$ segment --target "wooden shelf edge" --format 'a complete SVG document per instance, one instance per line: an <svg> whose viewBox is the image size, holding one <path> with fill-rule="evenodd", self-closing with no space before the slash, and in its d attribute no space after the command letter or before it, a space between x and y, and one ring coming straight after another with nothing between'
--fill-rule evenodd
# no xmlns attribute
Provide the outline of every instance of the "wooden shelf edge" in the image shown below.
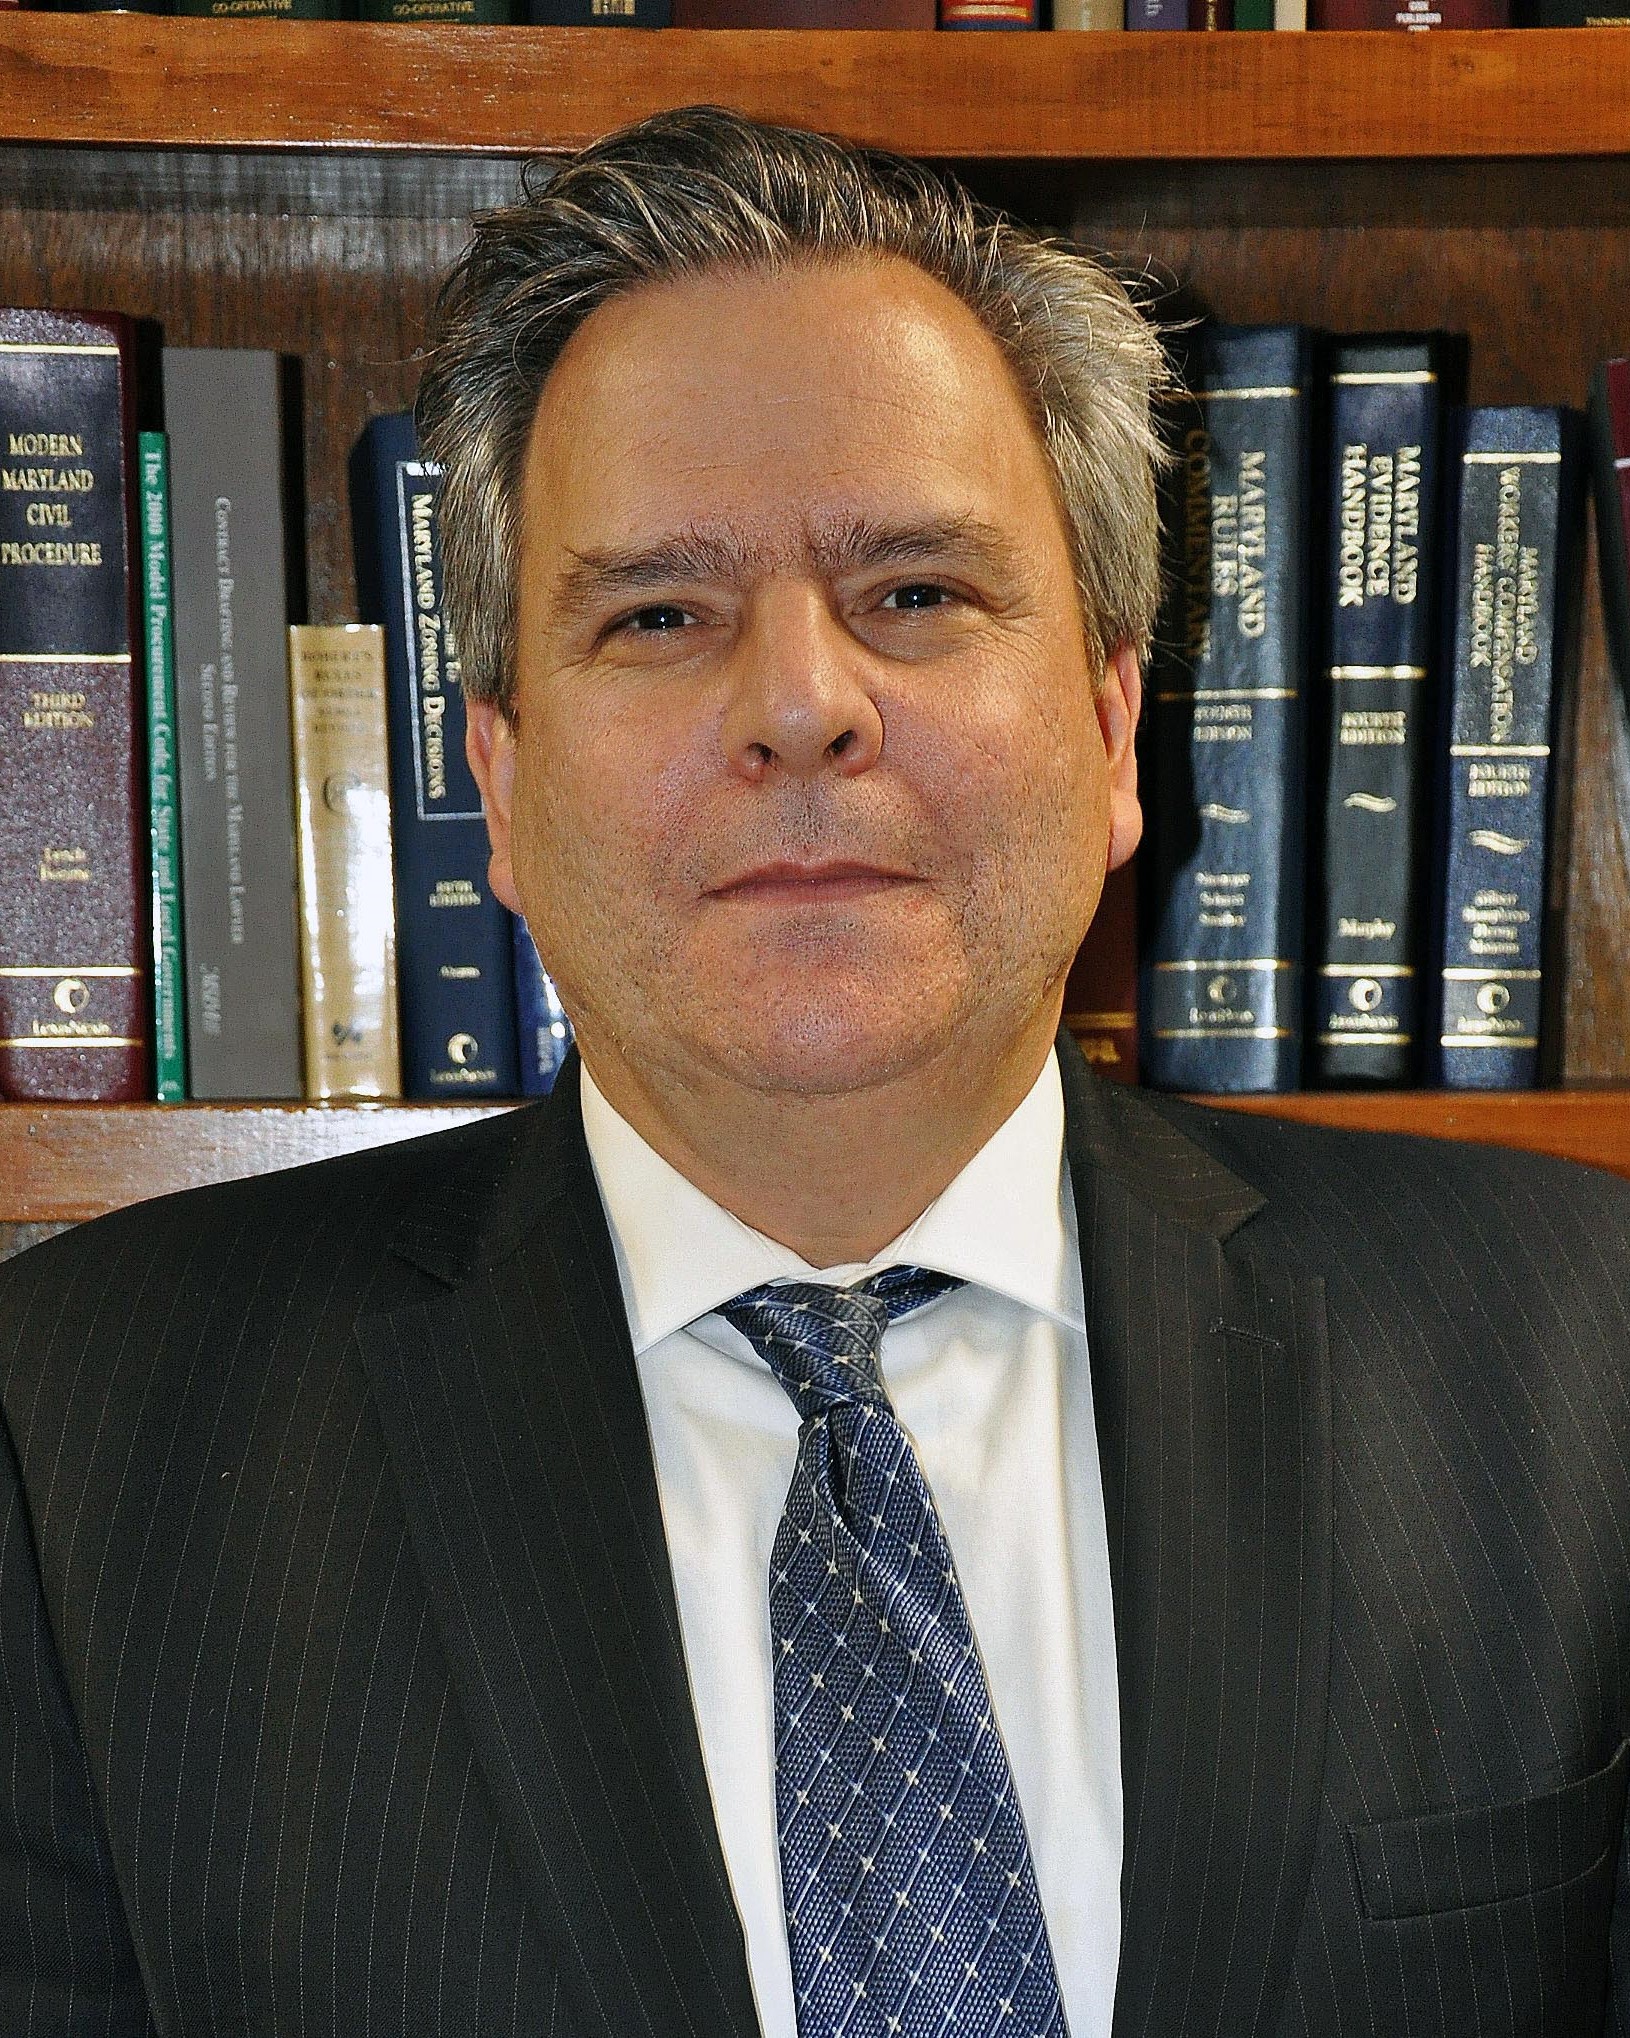
<svg viewBox="0 0 1630 2038"><path fill-rule="evenodd" d="M1511 1147L1568 1159L1630 1178L1630 1093L1620 1089L1580 1089L1518 1092L1307 1092L1275 1096L1211 1097L1197 1100L1211 1105L1344 1129L1412 1134Z"/></svg>
<svg viewBox="0 0 1630 2038"><path fill-rule="evenodd" d="M403 27L353 22L244 21L0 9L0 141L109 147L419 151L512 155L571 148L661 108L707 101L943 160L1226 160L1598 156L1630 149L1630 39L1609 29L1294 35L949 35L920 32L661 31L659 36L589 29Z"/></svg>
<svg viewBox="0 0 1630 2038"><path fill-rule="evenodd" d="M0 1223L73 1223L151 1196L284 1168L451 1127L514 1106L367 1103L344 1105L0 1105ZM1583 1162L1630 1178L1630 1090L1577 1090L1516 1093L1355 1092L1197 1099L1205 1104L1354 1129L1412 1133L1517 1147Z"/></svg>
<svg viewBox="0 0 1630 2038"><path fill-rule="evenodd" d="M513 1106L380 1103L331 1104L134 1105L108 1106L84 1104L0 1105L0 1223L76 1223L128 1204L188 1188L265 1173L449 1128Z"/></svg>

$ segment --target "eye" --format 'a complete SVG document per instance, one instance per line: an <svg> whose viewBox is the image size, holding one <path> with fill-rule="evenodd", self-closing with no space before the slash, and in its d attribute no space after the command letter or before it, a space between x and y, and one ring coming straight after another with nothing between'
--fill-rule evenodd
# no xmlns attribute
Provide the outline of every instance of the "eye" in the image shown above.
<svg viewBox="0 0 1630 2038"><path fill-rule="evenodd" d="M891 590L880 606L899 611L921 611L946 605L954 599L950 590L936 583L910 583Z"/></svg>
<svg viewBox="0 0 1630 2038"><path fill-rule="evenodd" d="M636 634L663 634L681 629L696 619L692 614L676 604L652 604L625 615L614 625L614 629L631 631Z"/></svg>

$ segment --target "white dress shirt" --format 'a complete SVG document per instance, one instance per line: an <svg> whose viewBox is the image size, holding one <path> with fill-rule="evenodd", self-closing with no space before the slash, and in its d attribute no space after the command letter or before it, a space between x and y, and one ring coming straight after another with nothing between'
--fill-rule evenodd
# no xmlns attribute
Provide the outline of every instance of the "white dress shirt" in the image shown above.
<svg viewBox="0 0 1630 2038"><path fill-rule="evenodd" d="M1118 1962L1122 1820L1118 1698L1111 1592L1076 1229L1062 1146L1064 1098L1052 1056L1025 1100L920 1218L867 1265L817 1270L721 1208L657 1154L582 1074L584 1128L612 1233L648 1422L700 1740L764 2038L798 2038L780 1883L773 1768L773 1690L767 1608L768 1563L796 1457L797 1411L748 1341L713 1311L736 1293L771 1279L812 1278L848 1285L892 1263L917 1264L961 1277L968 1284L888 1327L881 1358L890 1398L915 1448L952 1549L1024 1814L1071 2038L1108 2038Z"/></svg>

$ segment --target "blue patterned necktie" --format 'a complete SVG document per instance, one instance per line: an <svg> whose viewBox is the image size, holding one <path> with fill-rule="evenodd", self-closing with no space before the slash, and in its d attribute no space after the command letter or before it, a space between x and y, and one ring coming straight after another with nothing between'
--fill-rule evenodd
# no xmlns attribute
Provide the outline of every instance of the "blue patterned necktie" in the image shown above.
<svg viewBox="0 0 1630 2038"><path fill-rule="evenodd" d="M803 1282L747 1290L720 1310L765 1359L801 1414L798 1460L771 1558L769 1604L774 1679L778 1829L799 2038L1065 2038L1066 2024L1017 1795L947 1542L911 1446L886 1397L878 1357L886 1324L961 1283L916 1267L893 1267L850 1290Z"/></svg>

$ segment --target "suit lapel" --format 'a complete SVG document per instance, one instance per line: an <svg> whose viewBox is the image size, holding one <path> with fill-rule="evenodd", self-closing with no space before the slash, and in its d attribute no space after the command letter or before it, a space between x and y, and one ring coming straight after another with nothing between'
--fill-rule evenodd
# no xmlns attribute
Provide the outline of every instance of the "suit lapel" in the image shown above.
<svg viewBox="0 0 1630 2038"><path fill-rule="evenodd" d="M1144 1099L1093 1083L1072 1046L1063 1049L1071 1173L1077 1201L1114 1597L1120 1695L1124 1818L1121 1955L1114 2038L1255 2034L1275 2028L1311 1867L1325 1735L1330 1603L1329 1419L1322 1282L1249 1256L1247 1225L1264 1201Z"/></svg>
<svg viewBox="0 0 1630 2038"><path fill-rule="evenodd" d="M397 1249L449 1285L447 1294L366 1321L358 1333L422 1570L478 1757L515 1861L552 1943L577 2030L607 2038L749 2038L757 2029L740 1928L730 1895L692 1709L646 1423L610 1241L582 1134L574 1060L548 1103L533 1108L483 1222L472 1231L420 1211ZM467 1212L470 1199L449 1193L444 1208Z"/></svg>

